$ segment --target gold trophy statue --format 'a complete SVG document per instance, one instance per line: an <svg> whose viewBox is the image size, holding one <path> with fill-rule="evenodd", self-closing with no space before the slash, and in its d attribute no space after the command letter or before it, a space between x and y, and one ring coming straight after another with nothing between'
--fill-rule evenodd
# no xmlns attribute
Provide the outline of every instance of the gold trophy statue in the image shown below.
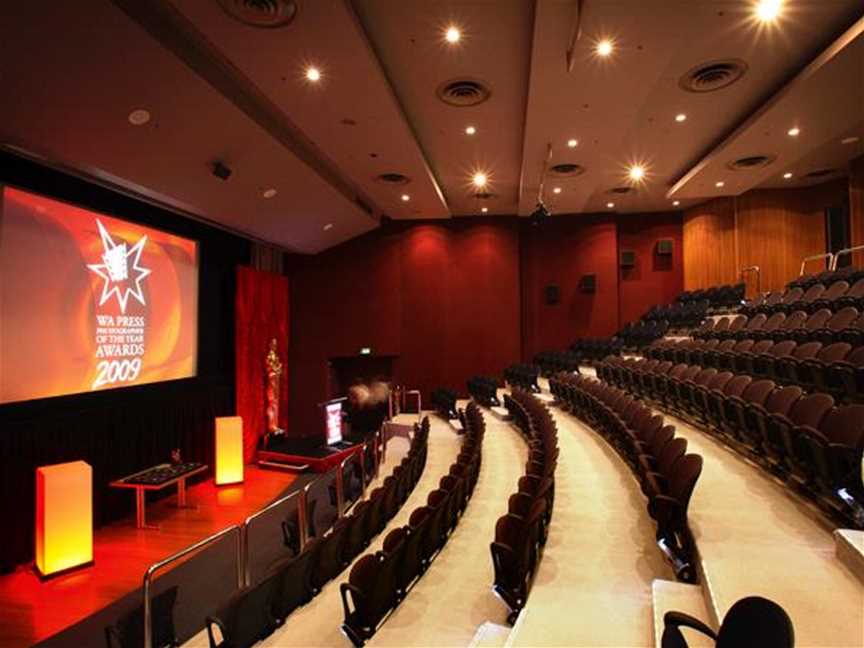
<svg viewBox="0 0 864 648"><path fill-rule="evenodd" d="M276 337L270 341L269 350L265 359L267 380L266 396L267 400L266 414L267 420L267 436L274 435L283 434L284 430L279 427L279 410L280 380L283 369L277 350L278 347Z"/></svg>

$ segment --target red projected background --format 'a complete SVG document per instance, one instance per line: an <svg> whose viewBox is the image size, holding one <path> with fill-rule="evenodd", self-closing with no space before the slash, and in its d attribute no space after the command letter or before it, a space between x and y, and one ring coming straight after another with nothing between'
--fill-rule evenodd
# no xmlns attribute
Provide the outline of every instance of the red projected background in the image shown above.
<svg viewBox="0 0 864 648"><path fill-rule="evenodd" d="M197 353L198 251L197 242L8 187L0 194L0 403L90 391L195 376Z"/></svg>

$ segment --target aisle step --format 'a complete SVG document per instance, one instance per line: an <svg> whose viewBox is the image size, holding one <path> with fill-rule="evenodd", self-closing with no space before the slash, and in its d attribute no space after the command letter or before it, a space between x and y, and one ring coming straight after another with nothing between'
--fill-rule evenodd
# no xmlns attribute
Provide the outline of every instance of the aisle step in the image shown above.
<svg viewBox="0 0 864 648"><path fill-rule="evenodd" d="M501 625L487 621L479 626L474 636L468 646L468 648L503 648L507 643L511 630L510 626Z"/></svg>
<svg viewBox="0 0 864 648"><path fill-rule="evenodd" d="M835 547L835 551L838 558L845 565L864 583L864 531L845 529L838 529L834 531Z"/></svg>
<svg viewBox="0 0 864 648"><path fill-rule="evenodd" d="M663 616L669 611L679 611L695 617L713 627L705 602L702 587L693 585L660 579L655 579L652 584L652 592L654 631L654 644L657 648L661 648L661 643L664 626ZM714 643L711 639L693 630L686 629L682 631L691 648L713 647Z"/></svg>

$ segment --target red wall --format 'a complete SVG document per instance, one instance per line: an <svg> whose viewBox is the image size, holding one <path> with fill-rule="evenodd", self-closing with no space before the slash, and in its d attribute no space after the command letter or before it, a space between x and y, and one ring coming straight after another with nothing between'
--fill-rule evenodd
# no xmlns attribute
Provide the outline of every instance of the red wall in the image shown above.
<svg viewBox="0 0 864 648"><path fill-rule="evenodd" d="M374 354L398 356L393 366L396 381L422 390L424 400L435 387L446 386L465 394L465 380L475 374L499 375L506 366L543 350L564 349L578 337L614 334L626 316L639 315L652 304L671 300L681 285L681 216L631 217L619 227L613 215L555 217L535 228L524 219L500 217L417 222L395 222L313 257L291 257L291 320L289 428L293 434L312 435L321 430L316 404L328 398L328 358L356 355L362 347L372 347ZM619 281L618 260L619 236L637 251L640 261L651 258L636 242L648 250L659 236L675 238L677 250L670 269L642 265ZM585 273L597 274L597 291L591 294L578 291L579 278ZM557 283L561 298L558 305L545 305L544 286Z"/></svg>
<svg viewBox="0 0 864 648"><path fill-rule="evenodd" d="M655 304L672 302L683 289L683 216L679 211L667 214L633 215L621 215L618 221L618 250L632 250L636 252L636 265L628 269L621 268L619 279L619 315L621 325L637 320ZM662 238L673 239L673 254L669 256L657 256L655 243Z"/></svg>

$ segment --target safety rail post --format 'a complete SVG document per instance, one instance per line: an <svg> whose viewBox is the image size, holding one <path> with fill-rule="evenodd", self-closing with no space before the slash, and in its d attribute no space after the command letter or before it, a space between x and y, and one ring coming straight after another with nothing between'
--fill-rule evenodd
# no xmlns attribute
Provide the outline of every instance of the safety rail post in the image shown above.
<svg viewBox="0 0 864 648"><path fill-rule="evenodd" d="M336 486L337 508L337 518L341 518L344 517L344 477L343 472L344 464L344 460L338 466L336 474Z"/></svg>
<svg viewBox="0 0 864 648"><path fill-rule="evenodd" d="M233 525L225 529L181 550L174 554L162 560L152 564L145 572L143 580L143 586L144 648L153 648L152 641L152 604L150 596L154 574L165 566L223 538L236 533L236 578L238 588L242 588L244 583L244 572L242 562L243 558L242 535L241 526Z"/></svg>
<svg viewBox="0 0 864 648"><path fill-rule="evenodd" d="M833 269L835 266L835 255L830 252L803 257L800 268L799 276L803 276L807 262L820 259L828 259L827 265L828 269Z"/></svg>
<svg viewBox="0 0 864 648"><path fill-rule="evenodd" d="M303 551L309 539L308 534L308 493L311 487L317 480L313 480L305 485L299 492L298 513L298 521L300 541L300 551Z"/></svg>
<svg viewBox="0 0 864 648"><path fill-rule="evenodd" d="M841 255L850 254L854 252L864 250L864 245L859 245L844 249L838 251L834 256L829 270L836 271L838 263L839 258Z"/></svg>

